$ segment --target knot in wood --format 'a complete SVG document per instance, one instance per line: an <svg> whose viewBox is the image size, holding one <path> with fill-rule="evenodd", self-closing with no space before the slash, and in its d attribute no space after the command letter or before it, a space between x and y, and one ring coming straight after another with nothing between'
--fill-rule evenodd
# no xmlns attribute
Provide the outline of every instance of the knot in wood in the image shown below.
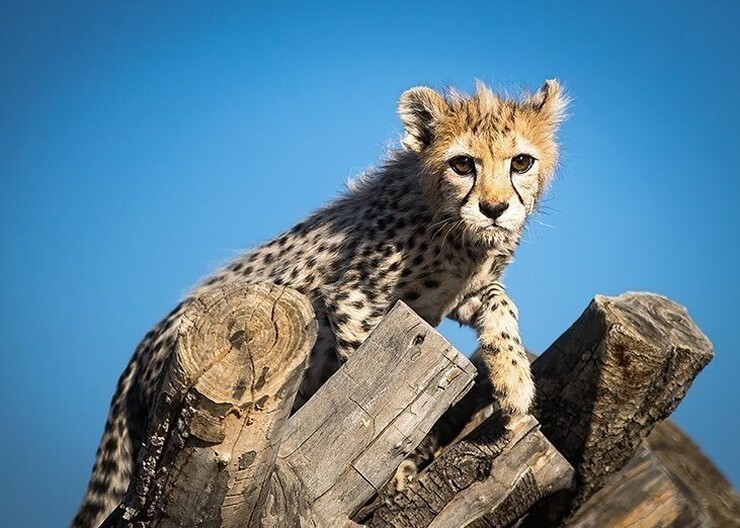
<svg viewBox="0 0 740 528"><path fill-rule="evenodd" d="M244 330L238 330L230 336L229 340L233 348L240 350L244 348L247 342L246 338L246 334Z"/></svg>
<svg viewBox="0 0 740 528"><path fill-rule="evenodd" d="M491 474L491 461L483 456L474 455L466 452L466 456L456 463L452 463L447 466L445 470L445 475L453 486L458 490L462 490L470 487L473 483L485 480Z"/></svg>

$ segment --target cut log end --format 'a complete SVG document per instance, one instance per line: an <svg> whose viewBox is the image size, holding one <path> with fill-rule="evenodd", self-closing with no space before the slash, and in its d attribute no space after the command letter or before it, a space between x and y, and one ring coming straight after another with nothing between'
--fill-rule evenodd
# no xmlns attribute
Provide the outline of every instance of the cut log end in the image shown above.
<svg viewBox="0 0 740 528"><path fill-rule="evenodd" d="M226 402L235 405L254 400L254 390L270 393L276 390L271 385L274 380L280 386L285 372L291 372L304 363L316 334L316 326L311 305L305 297L290 289L280 286L264 284L250 285L231 284L222 288L214 289L195 299L186 311L179 329L175 370L177 381L188 387L195 387L201 394L215 402Z"/></svg>
<svg viewBox="0 0 740 528"><path fill-rule="evenodd" d="M593 301L598 310L609 315L610 323L624 327L623 333L634 336L640 341L656 347L667 354L672 350L687 350L700 361L707 363L713 358L712 344L690 317L686 308L665 297L653 293L637 292L628 292L615 297L597 295Z"/></svg>
<svg viewBox="0 0 740 528"><path fill-rule="evenodd" d="M210 290L189 305L183 317L174 354L164 371L162 387L153 411L133 485L110 526L222 526L256 526L265 501L284 426L300 383L304 367L315 339L317 327L312 308L305 297L290 289L273 285L248 285L236 283Z"/></svg>

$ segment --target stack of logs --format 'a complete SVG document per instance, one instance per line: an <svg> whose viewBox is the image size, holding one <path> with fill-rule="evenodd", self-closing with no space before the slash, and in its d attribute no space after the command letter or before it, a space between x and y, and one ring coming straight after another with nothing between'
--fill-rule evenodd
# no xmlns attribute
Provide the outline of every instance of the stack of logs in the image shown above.
<svg viewBox="0 0 740 528"><path fill-rule="evenodd" d="M577 321L532 365L538 396L533 414L507 423L490 401L487 377L432 328L400 301L347 363L295 414L289 414L317 329L310 302L292 289L267 284L245 286L231 285L204 295L191 305L180 327L177 349L163 373L162 390L153 411L133 482L125 499L103 525L107 527L426 527L574 527L739 526L740 501L729 485L682 432L664 419L675 409L702 368L712 359L712 346L681 306L654 294L630 293L614 298L597 296ZM400 491L384 486L442 416L460 425L438 457Z"/></svg>

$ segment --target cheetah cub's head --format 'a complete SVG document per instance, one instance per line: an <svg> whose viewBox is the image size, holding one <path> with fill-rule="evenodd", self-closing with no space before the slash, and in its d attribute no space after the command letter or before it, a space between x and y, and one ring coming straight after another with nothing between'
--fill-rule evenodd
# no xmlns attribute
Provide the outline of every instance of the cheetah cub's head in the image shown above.
<svg viewBox="0 0 740 528"><path fill-rule="evenodd" d="M399 114L406 130L402 142L405 149L417 154L425 185L436 205L446 218L448 229L465 233L464 238L477 244L495 245L516 243L521 233L527 217L533 211L557 164L556 130L563 119L567 100L556 80L548 80L535 94L515 100L497 95L482 83L478 83L475 95L468 97L453 91L441 94L427 87L411 88L402 95L399 102Z"/></svg>

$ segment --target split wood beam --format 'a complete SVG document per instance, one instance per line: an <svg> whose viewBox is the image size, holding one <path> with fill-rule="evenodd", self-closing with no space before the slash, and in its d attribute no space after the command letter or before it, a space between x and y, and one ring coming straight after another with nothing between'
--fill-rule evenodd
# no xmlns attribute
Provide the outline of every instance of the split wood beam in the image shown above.
<svg viewBox="0 0 740 528"><path fill-rule="evenodd" d="M596 296L578 320L544 353L534 361L532 367L537 386L537 402L533 412L542 425L542 431L576 471L575 487L545 499L530 512L522 526L533 527L567 525L568 520L581 505L604 485L610 475L624 467L635 454L655 424L667 417L683 399L697 375L711 361L713 354L711 343L691 319L685 308L661 296L648 293L626 293L616 297Z"/></svg>

